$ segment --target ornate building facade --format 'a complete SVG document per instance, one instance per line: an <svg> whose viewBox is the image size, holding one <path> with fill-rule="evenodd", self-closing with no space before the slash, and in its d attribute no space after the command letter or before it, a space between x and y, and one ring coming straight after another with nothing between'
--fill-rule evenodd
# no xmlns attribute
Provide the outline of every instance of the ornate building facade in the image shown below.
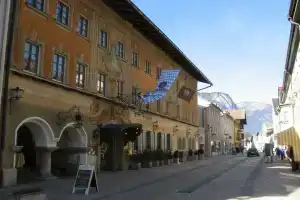
<svg viewBox="0 0 300 200"><path fill-rule="evenodd" d="M6 133L3 169L5 175L3 179L4 185L13 185L19 178L19 174L30 174L32 171L22 171L24 164L39 172L40 177L50 177L54 169L58 171L77 169L78 164L83 164L89 162L89 154L97 156L96 166L100 168L101 160L101 138L94 132L100 124L129 124L138 123L143 125L143 131L132 147L137 150L161 148L167 150L196 148L191 141L195 142L198 135L198 128L197 95L193 95L197 89L197 81L212 84L181 51L146 17L141 12L132 2L124 0L119 1L69 0L44 0L42 1L18 1L17 19L14 34L13 66L11 68L9 87L10 89L9 108ZM180 74L176 81L163 99L153 103L141 105L135 100L138 93L153 90L162 70L165 69L180 69ZM188 89L190 95L184 95Z"/></svg>

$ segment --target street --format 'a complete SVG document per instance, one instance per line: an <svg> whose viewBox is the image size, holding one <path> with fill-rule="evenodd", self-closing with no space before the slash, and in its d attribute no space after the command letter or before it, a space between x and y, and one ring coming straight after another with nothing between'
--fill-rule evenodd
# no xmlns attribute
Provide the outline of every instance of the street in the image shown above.
<svg viewBox="0 0 300 200"><path fill-rule="evenodd" d="M59 179L33 184L42 188L46 191L48 200L88 199L97 200L112 200L131 199L133 200L142 198L146 200L158 200L170 199L174 200L189 199L210 199L214 200L245 199L287 199L287 194L291 197L296 196L297 190L300 185L300 174L292 174L290 168L286 162L278 161L272 164L268 163L264 163L261 157L257 157L247 158L241 154L237 156L217 156L207 160L190 162L148 169L143 169L136 171L121 172L116 174L110 173L105 173L99 176L99 181L100 192L96 193L93 189L88 196L81 194L71 194L73 184L72 179ZM11 192L21 188L21 186L18 187L1 189L0 194L1 199L7 199Z"/></svg>

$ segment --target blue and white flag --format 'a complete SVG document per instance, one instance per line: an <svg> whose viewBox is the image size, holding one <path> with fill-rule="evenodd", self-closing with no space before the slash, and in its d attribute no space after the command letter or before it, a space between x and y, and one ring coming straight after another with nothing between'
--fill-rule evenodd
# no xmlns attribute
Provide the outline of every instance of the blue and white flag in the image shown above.
<svg viewBox="0 0 300 200"><path fill-rule="evenodd" d="M150 92L142 96L138 99L144 103L149 103L162 99L169 90L176 79L178 77L180 70L162 70L158 82L157 82L155 90L152 92Z"/></svg>

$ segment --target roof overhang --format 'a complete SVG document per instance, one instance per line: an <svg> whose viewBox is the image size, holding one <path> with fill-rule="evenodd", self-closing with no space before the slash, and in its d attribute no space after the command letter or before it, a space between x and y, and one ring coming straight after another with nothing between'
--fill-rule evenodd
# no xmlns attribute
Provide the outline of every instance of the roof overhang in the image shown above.
<svg viewBox="0 0 300 200"><path fill-rule="evenodd" d="M184 54L165 34L131 1L129 0L103 0L106 6L107 6L119 15L123 19L127 21L138 31L145 37L160 49L166 53L169 57L181 66L184 70L198 81L211 85L213 85L211 81L193 64L191 60L187 58Z"/></svg>
<svg viewBox="0 0 300 200"><path fill-rule="evenodd" d="M289 20L298 24L300 24L300 7L299 0L291 0L290 3L289 11L288 16L288 18Z"/></svg>
<svg viewBox="0 0 300 200"><path fill-rule="evenodd" d="M286 59L284 76L283 83L284 91L286 94L289 88L290 81L290 77L286 74L292 74L294 68L295 60L296 58L299 45L299 29L298 25L300 24L300 7L299 0L291 0L288 16L288 20L291 22L291 26L289 40ZM281 95L283 96L279 97L281 103L285 102L286 98L287 95Z"/></svg>

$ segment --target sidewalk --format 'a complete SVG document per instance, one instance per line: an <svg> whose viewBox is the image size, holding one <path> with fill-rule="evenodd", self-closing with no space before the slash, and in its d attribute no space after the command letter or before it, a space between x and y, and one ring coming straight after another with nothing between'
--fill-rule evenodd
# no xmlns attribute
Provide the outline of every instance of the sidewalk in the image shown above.
<svg viewBox="0 0 300 200"><path fill-rule="evenodd" d="M175 164L148 169L144 168L140 170L134 170L119 172L101 172L98 176L99 194L92 190L88 197L81 194L72 194L72 190L74 178L62 179L57 179L45 181L28 185L20 185L8 188L0 189L0 199L5 199L14 191L30 187L37 186L43 189L47 194L48 200L58 200L62 199L66 200L73 199L71 200L82 199L99 199L120 193L137 189L137 188L153 184L162 180L167 179L176 175L204 167L208 165L212 165L223 162L229 159L240 159L240 156L234 156L230 155L224 156L212 157L208 159L204 160L200 160L192 161L180 164Z"/></svg>
<svg viewBox="0 0 300 200"><path fill-rule="evenodd" d="M270 199L275 197L279 199L299 199L300 195L300 172L292 172L290 165L287 161L276 161L273 163L263 163L257 175L256 180L252 183L253 187L252 189L253 195L253 199L261 199L269 197Z"/></svg>

